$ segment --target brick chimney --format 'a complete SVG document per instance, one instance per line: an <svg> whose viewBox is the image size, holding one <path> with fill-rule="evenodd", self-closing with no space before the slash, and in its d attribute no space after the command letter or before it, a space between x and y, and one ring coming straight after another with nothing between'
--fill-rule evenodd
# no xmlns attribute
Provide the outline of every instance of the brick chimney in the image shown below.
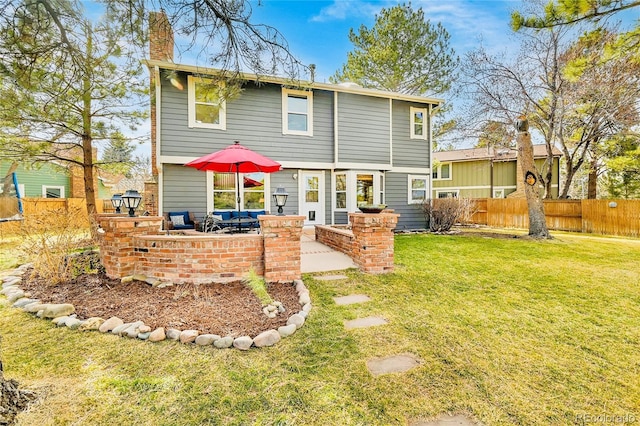
<svg viewBox="0 0 640 426"><path fill-rule="evenodd" d="M174 34L170 23L164 10L159 12L149 12L149 37L150 59L171 62L173 62L174 50Z"/></svg>
<svg viewBox="0 0 640 426"><path fill-rule="evenodd" d="M173 30L165 12L149 12L149 56L151 60L155 60L167 62L173 62L174 54L174 37ZM154 67L150 67L150 93L151 97L150 108L151 142L151 162L153 181L157 183L159 180L159 173L157 159L157 134L156 121L157 115L155 99L156 81ZM158 200L158 185L149 185L149 194L144 194L154 200ZM155 205L151 210L153 214L157 214L157 204L151 203Z"/></svg>

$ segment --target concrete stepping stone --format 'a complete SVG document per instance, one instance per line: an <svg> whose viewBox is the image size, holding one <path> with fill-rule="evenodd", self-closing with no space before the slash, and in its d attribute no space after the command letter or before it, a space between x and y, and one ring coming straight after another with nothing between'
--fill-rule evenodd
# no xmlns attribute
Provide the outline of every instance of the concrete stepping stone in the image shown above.
<svg viewBox="0 0 640 426"><path fill-rule="evenodd" d="M408 426L478 426L479 424L474 422L467 417L463 415L444 415L434 420L428 421L422 421L410 422Z"/></svg>
<svg viewBox="0 0 640 426"><path fill-rule="evenodd" d="M349 278L345 275L326 275L322 276L317 276L313 277L317 280L322 281L334 281L347 279Z"/></svg>
<svg viewBox="0 0 640 426"><path fill-rule="evenodd" d="M363 328L382 325L388 324L388 321L381 317L371 316L370 317L360 318L354 320L344 321L345 329L349 330L350 329Z"/></svg>
<svg viewBox="0 0 640 426"><path fill-rule="evenodd" d="M403 354L382 358L367 360L367 367L370 373L376 376L384 374L405 372L419 365L421 361L416 357L410 354Z"/></svg>
<svg viewBox="0 0 640 426"><path fill-rule="evenodd" d="M348 305L367 302L371 300L370 296L365 295L355 294L353 295L344 296L338 297L334 297L334 300L337 305Z"/></svg>

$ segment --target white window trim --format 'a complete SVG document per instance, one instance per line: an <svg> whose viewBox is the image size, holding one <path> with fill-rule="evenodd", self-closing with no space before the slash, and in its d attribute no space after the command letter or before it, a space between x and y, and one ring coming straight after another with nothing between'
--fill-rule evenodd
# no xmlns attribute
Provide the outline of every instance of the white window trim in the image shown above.
<svg viewBox="0 0 640 426"><path fill-rule="evenodd" d="M282 135L292 135L313 136L313 92L311 91L297 90L282 88ZM288 95L303 96L307 98L307 131L303 131L289 130L288 125Z"/></svg>
<svg viewBox="0 0 640 426"><path fill-rule="evenodd" d="M493 191L492 198L498 198L502 199L505 198L505 194L504 196L505 190L503 189L494 189ZM500 194L500 196L497 196L497 194Z"/></svg>
<svg viewBox="0 0 640 426"><path fill-rule="evenodd" d="M46 185L42 185L42 196L43 198L47 198L47 189L59 189L60 191L60 198L66 198L65 189L65 187L63 186Z"/></svg>
<svg viewBox="0 0 640 426"><path fill-rule="evenodd" d="M413 199L412 194L412 180L425 180L425 197L427 200L430 193L429 182L429 176L425 175L408 175L408 191L407 196L408 194L407 204L421 204L424 200L417 200Z"/></svg>
<svg viewBox="0 0 640 426"><path fill-rule="evenodd" d="M434 181L445 181L452 180L453 178L453 169L452 162L443 162L445 163L440 163L435 170L437 170L437 178L433 178ZM442 173L441 170L442 166L443 166L448 164L449 168L449 177L447 178L442 178L440 177Z"/></svg>
<svg viewBox="0 0 640 426"><path fill-rule="evenodd" d="M459 195L460 190L458 189L454 190L436 190L436 197L437 199L441 198L438 196L442 193L454 193L456 194L456 198L460 198L460 193Z"/></svg>
<svg viewBox="0 0 640 426"><path fill-rule="evenodd" d="M422 108L410 107L410 139L416 139L427 140L427 122L428 112L427 108ZM422 125L423 127L423 131L421 135L415 133L415 112L423 112L423 121Z"/></svg>
<svg viewBox="0 0 640 426"><path fill-rule="evenodd" d="M270 173L264 173L264 192L265 196L264 207L256 209L255 208L249 209L244 207L245 203L245 199L244 176L251 173L244 174L240 173L239 179L240 179L242 189L240 192L240 204L243 206L242 211L258 211L262 210L269 211L270 200L269 202L271 188L270 183ZM231 190L222 190L216 191L214 185L214 176L215 172L207 171L207 210L211 212L214 211L235 211L239 208L237 206L231 209L229 208L216 208L214 201L214 192L231 192ZM236 190L233 190L235 200L237 204L237 194Z"/></svg>
<svg viewBox="0 0 640 426"><path fill-rule="evenodd" d="M334 171L332 175L332 205L333 211L338 212L347 212L349 204L349 180L347 171L342 171L336 172ZM346 187L344 191L339 191L345 193L345 208L337 208L335 204L337 200L337 175L345 175L345 185Z"/></svg>
<svg viewBox="0 0 640 426"><path fill-rule="evenodd" d="M209 81L206 79L190 75L187 77L188 85L188 127L193 128L206 128L211 129L226 130L226 101L222 101L219 106L219 124L205 123L198 123L196 120L196 110L195 106L196 102L195 93L195 86L196 80L203 82Z"/></svg>

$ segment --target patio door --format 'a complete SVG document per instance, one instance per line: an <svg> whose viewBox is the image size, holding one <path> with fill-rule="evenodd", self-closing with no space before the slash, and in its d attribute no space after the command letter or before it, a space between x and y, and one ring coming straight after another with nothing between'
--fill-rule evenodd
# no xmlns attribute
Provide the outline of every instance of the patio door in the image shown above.
<svg viewBox="0 0 640 426"><path fill-rule="evenodd" d="M299 173L300 209L300 214L305 216L304 226L308 226L325 223L325 213L324 202L325 198L324 189L324 172L320 171L302 171Z"/></svg>

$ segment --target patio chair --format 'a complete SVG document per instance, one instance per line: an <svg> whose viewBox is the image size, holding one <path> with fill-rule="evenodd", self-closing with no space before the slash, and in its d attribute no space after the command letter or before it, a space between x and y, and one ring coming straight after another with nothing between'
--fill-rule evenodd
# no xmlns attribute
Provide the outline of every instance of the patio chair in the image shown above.
<svg viewBox="0 0 640 426"><path fill-rule="evenodd" d="M173 230L196 229L199 224L194 215L193 212L185 211L179 211L177 212L168 212L164 213L165 230Z"/></svg>

